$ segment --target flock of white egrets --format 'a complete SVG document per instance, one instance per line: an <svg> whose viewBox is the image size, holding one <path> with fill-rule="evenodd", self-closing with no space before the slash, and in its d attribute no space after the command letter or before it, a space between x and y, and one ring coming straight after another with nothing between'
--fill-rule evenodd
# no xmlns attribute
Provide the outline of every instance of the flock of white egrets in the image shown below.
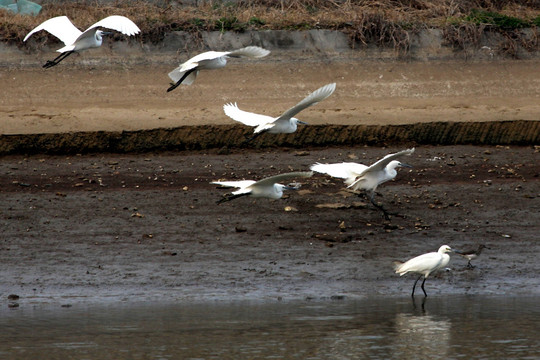
<svg viewBox="0 0 540 360"><path fill-rule="evenodd" d="M343 179L346 185L354 191L363 190L369 193L369 199L374 206L381 210L387 220L389 213L374 200L375 191L379 185L396 177L398 167L411 167L397 159L403 156L412 154L416 149L412 148L388 155L369 166L351 162L328 164L315 163L309 169L313 171L285 173L258 180L226 181L216 181L211 183L238 189L218 200L218 204L240 197L245 196L279 199L283 196L283 189L299 189L299 184L282 185L278 182L303 177L311 177L314 171ZM129 36L137 35L141 31L134 22L123 16L114 15L105 18L92 25L83 32L76 28L65 15L49 19L30 31L23 41L42 29L62 40L65 46L57 50L61 54L54 59L46 62L42 67L49 68L56 65L73 53L102 46L103 35L111 34L98 28L112 29ZM336 90L336 84L332 83L317 89L297 104L277 117L273 117L240 110L236 103L225 104L223 108L225 114L234 120L255 128L253 137L246 140L249 141L261 134L295 133L298 124L307 124L294 117L299 112L329 97ZM198 55L186 61L168 74L173 82L166 91L170 92L182 84L192 85L200 70L221 68L225 66L228 58L262 58L271 52L256 46L249 46L237 50L225 52L209 51ZM401 275L411 272L420 274L413 286L412 297L417 283L424 276L421 287L426 297L424 286L425 281L430 274L446 267L450 258L448 253L453 251L461 254L470 260L479 255L484 245L475 251L464 253L453 250L448 245L442 245L438 251L421 255L402 263L395 262L395 272Z"/></svg>

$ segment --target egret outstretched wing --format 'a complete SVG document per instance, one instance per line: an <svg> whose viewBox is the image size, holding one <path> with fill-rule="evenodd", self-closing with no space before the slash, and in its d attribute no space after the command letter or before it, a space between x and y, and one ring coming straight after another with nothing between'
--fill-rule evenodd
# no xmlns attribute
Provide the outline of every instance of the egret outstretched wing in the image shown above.
<svg viewBox="0 0 540 360"><path fill-rule="evenodd" d="M202 53L195 56L189 59L185 62L182 65L186 66L182 69L184 70L188 70L191 68L193 63L197 67L201 61L202 62L217 59L221 57L226 55L228 52L209 51Z"/></svg>
<svg viewBox="0 0 540 360"><path fill-rule="evenodd" d="M65 45L69 45L73 44L78 37L83 33L74 26L67 16L59 16L47 20L36 27L27 34L23 41L25 41L33 34L39 31L44 30L48 32L56 37L62 41Z"/></svg>
<svg viewBox="0 0 540 360"><path fill-rule="evenodd" d="M267 186L269 185L278 183L284 180L287 180L300 177L311 177L314 173L310 171L311 172L294 172L281 174L269 177L256 182L255 184L251 185L252 186Z"/></svg>
<svg viewBox="0 0 540 360"><path fill-rule="evenodd" d="M255 46L249 46L247 47L235 50L225 53L226 56L230 57L241 58L239 57L259 58L267 56L270 52L271 51Z"/></svg>
<svg viewBox="0 0 540 360"><path fill-rule="evenodd" d="M224 105L223 109L226 115L233 119L242 123L249 126L261 126L259 125L273 122L274 118L269 116L265 115L258 114L245 111L239 109L236 103L230 103Z"/></svg>
<svg viewBox="0 0 540 360"><path fill-rule="evenodd" d="M239 181L219 181L211 182L211 184L222 185L220 186L239 188L233 193L248 193L250 192L249 187L251 185L255 183L257 183L253 180L241 180Z"/></svg>
<svg viewBox="0 0 540 360"><path fill-rule="evenodd" d="M366 165L350 162L343 162L341 163L327 164L317 163L311 166L310 169L317 172L326 174L330 176L345 179L354 179L368 167Z"/></svg>
<svg viewBox="0 0 540 360"><path fill-rule="evenodd" d="M288 120L296 115L296 114L310 106L314 105L330 96L335 90L337 84L333 83L324 86L318 89L309 95L293 107L284 112L284 113L275 120L276 122L282 120Z"/></svg>
<svg viewBox="0 0 540 360"><path fill-rule="evenodd" d="M380 171L384 169L391 161L395 160L400 157L406 155L410 155L415 152L415 148L410 148L412 149L408 149L400 151L396 153L387 155L373 164L368 167L368 168L363 171L365 172L358 175L360 176L364 175L367 172L376 171Z"/></svg>
<svg viewBox="0 0 540 360"><path fill-rule="evenodd" d="M140 30L136 24L128 18L123 16L115 15L107 17L90 26L85 32L98 27L103 27L109 29L115 30L121 33L126 35L131 36L138 34Z"/></svg>

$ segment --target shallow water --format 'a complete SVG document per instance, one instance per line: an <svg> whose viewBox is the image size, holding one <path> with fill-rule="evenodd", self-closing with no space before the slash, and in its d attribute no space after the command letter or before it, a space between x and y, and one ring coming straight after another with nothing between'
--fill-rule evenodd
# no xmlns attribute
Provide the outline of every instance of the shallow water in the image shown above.
<svg viewBox="0 0 540 360"><path fill-rule="evenodd" d="M186 304L143 304L121 303L117 305L75 305L69 308L39 304L23 304L18 308L0 308L0 358L11 359L354 359L359 358L382 359L495 359L531 359L540 357L540 309L538 297L523 298L479 297L456 297L428 298L423 307L421 297L414 303L408 298L289 302L261 302Z"/></svg>

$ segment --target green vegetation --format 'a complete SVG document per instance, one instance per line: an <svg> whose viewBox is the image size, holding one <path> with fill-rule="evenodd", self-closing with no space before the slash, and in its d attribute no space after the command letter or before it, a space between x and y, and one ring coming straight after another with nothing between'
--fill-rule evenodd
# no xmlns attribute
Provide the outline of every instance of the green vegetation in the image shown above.
<svg viewBox="0 0 540 360"><path fill-rule="evenodd" d="M255 27L261 27L265 25L266 23L265 21L257 17L253 17L248 20L248 24Z"/></svg>
<svg viewBox="0 0 540 360"><path fill-rule="evenodd" d="M504 15L496 12L474 9L473 9L469 15L464 19L476 24L481 24L494 26L506 30L518 29L532 26L531 25L531 22L515 17Z"/></svg>
<svg viewBox="0 0 540 360"><path fill-rule="evenodd" d="M241 32L245 30L246 26L246 24L239 21L237 17L231 16L225 16L227 17L222 17L217 20L216 21L216 26L215 24L216 29L223 33L223 32L230 31Z"/></svg>

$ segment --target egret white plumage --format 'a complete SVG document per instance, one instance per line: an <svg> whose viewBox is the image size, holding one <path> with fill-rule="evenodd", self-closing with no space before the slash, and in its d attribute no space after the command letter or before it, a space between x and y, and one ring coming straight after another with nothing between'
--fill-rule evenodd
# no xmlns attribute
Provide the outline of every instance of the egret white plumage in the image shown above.
<svg viewBox="0 0 540 360"><path fill-rule="evenodd" d="M481 253L483 249L489 249L488 247L483 244L479 244L476 250L460 251L454 251L458 254L466 258L468 261L467 267L471 269L472 269L476 266L471 265L471 261L477 258Z"/></svg>
<svg viewBox="0 0 540 360"><path fill-rule="evenodd" d="M369 191L369 198L372 204L383 212L386 219L389 219L388 213L383 207L375 202L374 197L376 189L379 185L396 177L397 173L396 168L401 167L412 167L412 166L401 162L395 159L403 156L412 154L416 149L412 148L388 155L369 166L352 162L346 162L330 164L325 164L317 163L311 166L310 170L326 174L335 177L345 179L345 183L350 188L356 191L359 190Z"/></svg>
<svg viewBox="0 0 540 360"><path fill-rule="evenodd" d="M73 53L87 49L100 47L102 45L103 35L107 35L111 32L104 32L98 28L105 28L118 31L126 35L131 36L139 33L140 29L129 19L123 16L114 15L105 18L92 25L83 32L76 28L66 16L60 16L47 20L35 28L27 34L23 41L25 41L33 34L39 31L44 30L52 34L63 42L66 45L56 51L62 54L42 66L45 68L49 68L57 64Z"/></svg>
<svg viewBox="0 0 540 360"><path fill-rule="evenodd" d="M167 93L175 89L181 84L191 85L195 80L200 70L207 69L217 69L225 66L228 58L261 58L267 56L271 51L255 46L249 46L241 49L226 52L210 51L199 54L183 63L168 74L169 78L174 82L167 90Z"/></svg>
<svg viewBox="0 0 540 360"><path fill-rule="evenodd" d="M252 180L230 181L216 181L210 183L228 187L234 187L238 189L220 199L217 203L219 204L223 202L229 201L242 196L260 197L274 199L280 199L283 195L283 190L297 190L301 185L284 185L278 182L300 177L311 177L314 172L292 172L273 176L257 181Z"/></svg>
<svg viewBox="0 0 540 360"><path fill-rule="evenodd" d="M300 102L277 117L273 117L244 111L239 109L236 103L225 104L223 108L226 115L233 119L246 125L255 127L254 134L257 136L264 132L273 133L294 133L297 129L297 124L308 124L294 117L299 112L327 98L335 91L336 86L335 82L324 86L316 90L310 94Z"/></svg>
<svg viewBox="0 0 540 360"><path fill-rule="evenodd" d="M394 265L395 272L401 276L411 272L420 274L413 286L412 295L414 298L415 287L420 278L424 277L421 287L426 297L427 295L424 286L426 280L430 274L446 267L450 260L449 252L455 251L447 245L444 245L439 248L437 252L431 252L413 258L403 263L401 262L395 262Z"/></svg>

